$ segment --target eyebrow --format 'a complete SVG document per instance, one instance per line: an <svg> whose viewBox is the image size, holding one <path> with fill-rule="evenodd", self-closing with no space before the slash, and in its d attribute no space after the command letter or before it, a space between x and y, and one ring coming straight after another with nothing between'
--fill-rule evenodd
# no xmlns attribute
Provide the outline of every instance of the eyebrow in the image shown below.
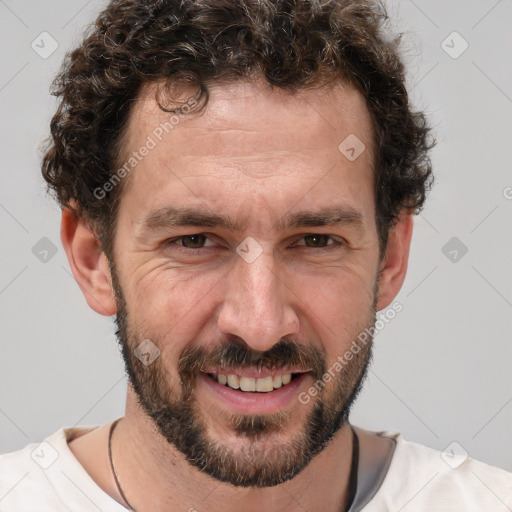
<svg viewBox="0 0 512 512"><path fill-rule="evenodd" d="M318 211L301 211L293 213L286 213L283 217L277 224L277 230L281 230L293 228L331 226L341 226L339 225L353 226L361 230L364 228L363 215L352 208L335 208L331 209L325 208Z"/></svg>
<svg viewBox="0 0 512 512"><path fill-rule="evenodd" d="M239 223L231 217L210 212L205 212L192 208L185 208L179 209L171 207L166 207L153 212L142 222L143 230L152 231L163 228L174 227L183 227L190 226L201 227L222 228L233 231L240 231Z"/></svg>
<svg viewBox="0 0 512 512"><path fill-rule="evenodd" d="M204 227L225 229L231 231L242 231L242 226L237 220L230 216L207 212L192 208L180 208L167 207L152 212L141 222L143 231L156 231L164 228L181 227ZM342 225L351 226L361 231L364 229L364 218L361 213L351 208L340 207L336 208L326 208L315 211L302 211L291 213L286 213L275 225L277 231L294 228L329 226L338 226Z"/></svg>

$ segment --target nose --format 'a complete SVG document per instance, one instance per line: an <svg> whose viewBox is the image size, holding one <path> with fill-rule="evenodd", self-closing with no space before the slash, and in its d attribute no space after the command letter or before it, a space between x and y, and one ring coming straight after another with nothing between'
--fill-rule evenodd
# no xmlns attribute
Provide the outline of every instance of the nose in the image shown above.
<svg viewBox="0 0 512 512"><path fill-rule="evenodd" d="M296 297L287 285L287 276L280 272L273 260L273 256L263 253L254 261L249 263L240 258L236 261L235 266L227 275L226 293L221 307L218 319L218 327L221 332L227 335L234 335L244 340L248 346L254 350L263 351L270 349L285 336L298 333L299 327L299 319L292 303Z"/></svg>

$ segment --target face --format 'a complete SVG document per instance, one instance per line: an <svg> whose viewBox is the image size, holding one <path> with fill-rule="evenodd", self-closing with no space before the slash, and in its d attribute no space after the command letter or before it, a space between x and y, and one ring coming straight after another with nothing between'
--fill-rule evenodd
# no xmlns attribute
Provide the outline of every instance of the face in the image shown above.
<svg viewBox="0 0 512 512"><path fill-rule="evenodd" d="M111 268L118 309L118 333L130 382L146 414L153 420L161 434L196 466L219 480L242 486L273 486L288 480L302 470L348 419L349 409L360 388L371 354L371 341L348 361L338 362L361 332L375 323L379 250L375 221L372 140L369 115L360 94L348 86L292 94L270 88L262 82L213 86L205 111L182 116L168 133L157 130L172 117L157 106L154 88L146 87L134 107L125 137L124 150L127 159L143 146L153 146L130 173L120 202L113 260ZM367 147L357 159L347 158L337 147L352 133ZM307 400L299 400L313 385L316 390Z"/></svg>

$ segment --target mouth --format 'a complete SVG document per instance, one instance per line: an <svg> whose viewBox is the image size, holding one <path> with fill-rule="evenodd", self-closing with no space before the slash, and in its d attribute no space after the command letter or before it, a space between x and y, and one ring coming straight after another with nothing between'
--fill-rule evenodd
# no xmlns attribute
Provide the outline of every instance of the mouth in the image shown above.
<svg viewBox="0 0 512 512"><path fill-rule="evenodd" d="M306 379L310 376L310 370L283 369L279 370L251 369L220 369L208 368L200 371L199 380L213 399L222 403L230 409L239 412L250 414L267 414L276 412L290 406L295 400Z"/></svg>
<svg viewBox="0 0 512 512"><path fill-rule="evenodd" d="M207 373L208 376L220 384L235 390L239 390L243 392L247 392L268 393L280 388L288 385L292 381L304 372L296 373L288 372L286 373L280 373L273 375L269 375L262 377L256 377L245 374L227 373Z"/></svg>

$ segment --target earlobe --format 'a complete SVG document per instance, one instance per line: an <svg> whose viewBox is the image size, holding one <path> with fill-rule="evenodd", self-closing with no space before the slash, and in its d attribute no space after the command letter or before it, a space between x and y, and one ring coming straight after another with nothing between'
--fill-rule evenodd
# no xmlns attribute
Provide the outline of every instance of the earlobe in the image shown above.
<svg viewBox="0 0 512 512"><path fill-rule="evenodd" d="M61 228L61 240L66 253L73 274L88 304L93 310L102 315L109 316L115 314L117 310L114 293L112 289L110 271L107 258L101 248L100 243L83 218L77 216L71 208L65 208L62 213Z"/></svg>
<svg viewBox="0 0 512 512"><path fill-rule="evenodd" d="M412 213L403 211L400 215L396 225L390 230L385 254L380 266L379 285L379 295L377 305L377 310L379 311L389 306L400 290L405 279L407 269L410 245L412 236L413 224L413 217Z"/></svg>

